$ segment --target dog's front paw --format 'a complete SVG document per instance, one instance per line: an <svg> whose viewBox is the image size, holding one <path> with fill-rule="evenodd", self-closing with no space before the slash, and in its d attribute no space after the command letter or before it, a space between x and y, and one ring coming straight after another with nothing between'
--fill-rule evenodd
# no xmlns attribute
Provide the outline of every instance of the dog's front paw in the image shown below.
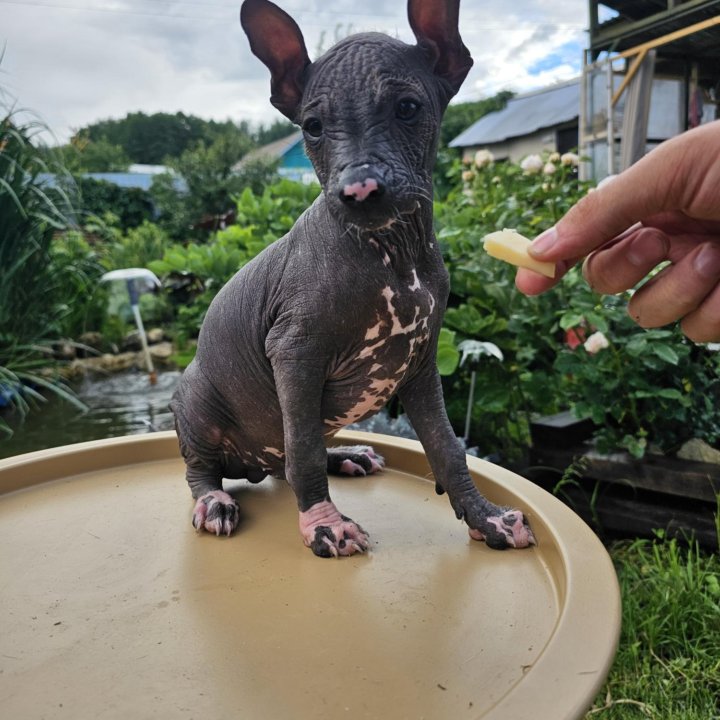
<svg viewBox="0 0 720 720"><path fill-rule="evenodd" d="M218 536L222 534L229 536L237 526L240 520L239 506L231 496L223 491L212 491L198 498L193 511L192 522L195 529L199 531L203 529Z"/></svg>
<svg viewBox="0 0 720 720"><path fill-rule="evenodd" d="M479 527L469 527L469 535L476 540L485 541L488 546L494 549L523 548L537 544L536 540L527 520L520 510L506 510L496 515L490 515L486 517L479 523Z"/></svg>
<svg viewBox="0 0 720 720"><path fill-rule="evenodd" d="M369 537L362 527L346 516L341 515L333 503L329 501L324 501L314 505L306 511L300 513L299 524L304 543L319 557L335 557L352 555L358 552L363 553L369 547Z"/></svg>

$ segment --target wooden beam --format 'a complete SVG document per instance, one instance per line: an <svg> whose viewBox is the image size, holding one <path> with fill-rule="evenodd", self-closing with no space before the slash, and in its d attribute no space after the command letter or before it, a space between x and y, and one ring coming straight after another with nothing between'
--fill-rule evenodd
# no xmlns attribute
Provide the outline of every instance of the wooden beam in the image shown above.
<svg viewBox="0 0 720 720"><path fill-rule="evenodd" d="M644 47L633 60L632 63L618 88L612 96L611 105L613 108L639 69L649 50Z"/></svg>

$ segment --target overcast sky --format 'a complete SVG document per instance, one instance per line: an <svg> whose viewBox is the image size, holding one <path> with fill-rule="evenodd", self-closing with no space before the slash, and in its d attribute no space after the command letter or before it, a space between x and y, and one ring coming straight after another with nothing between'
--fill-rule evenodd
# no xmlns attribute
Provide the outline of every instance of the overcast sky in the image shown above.
<svg viewBox="0 0 720 720"><path fill-rule="evenodd" d="M58 141L65 142L74 130L101 119L123 117L129 112L183 112L210 119L269 123L283 117L269 105L269 78L267 70L250 52L239 22L239 0L0 0L0 73L0 87L18 108L32 109L52 130ZM460 31L476 62L456 100L476 100L506 89L522 92L574 77L580 74L582 50L586 44L588 21L587 0L461 0ZM324 48L351 31L379 30L413 43L403 0L276 0L278 4L296 19L304 34L311 57L315 57L324 32Z"/></svg>

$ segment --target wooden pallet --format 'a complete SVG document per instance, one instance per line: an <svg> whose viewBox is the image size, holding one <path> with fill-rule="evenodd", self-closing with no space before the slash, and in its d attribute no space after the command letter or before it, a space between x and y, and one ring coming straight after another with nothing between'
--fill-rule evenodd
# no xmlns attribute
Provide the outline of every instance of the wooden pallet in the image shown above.
<svg viewBox="0 0 720 720"><path fill-rule="evenodd" d="M708 549L718 550L718 532L716 516L720 509L720 466L653 455L637 460L626 453L600 455L582 441L583 432L568 413L539 420L532 428L533 444L526 476L549 491L553 491L601 534L608 537L651 537L657 529L674 536L694 537Z"/></svg>

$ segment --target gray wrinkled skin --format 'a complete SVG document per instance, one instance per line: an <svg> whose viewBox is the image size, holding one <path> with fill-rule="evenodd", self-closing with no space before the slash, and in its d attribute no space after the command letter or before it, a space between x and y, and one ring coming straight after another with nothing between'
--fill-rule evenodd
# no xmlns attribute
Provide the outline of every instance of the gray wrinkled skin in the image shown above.
<svg viewBox="0 0 720 720"><path fill-rule="evenodd" d="M287 479L296 495L301 515L330 501L325 441L342 427L376 413L397 393L426 451L438 485L447 491L455 513L493 547L528 544L506 527L504 512L481 497L470 479L462 449L447 419L435 360L437 341L449 289L448 278L432 228L432 170L442 112L473 64L457 33L457 3L450 0L410 0L408 13L419 44L414 47L380 34L366 33L345 39L314 63L309 63L300 31L290 17L267 0L245 0L241 17L253 51L272 71L272 103L305 130L305 144L324 191L288 233L239 271L215 297L201 330L196 358L184 374L172 403L191 492L196 499L222 489L222 477L259 480L268 473ZM345 547L326 527L315 531L321 546ZM223 505L214 494L204 502L222 515ZM216 525L231 533L236 520Z"/></svg>

